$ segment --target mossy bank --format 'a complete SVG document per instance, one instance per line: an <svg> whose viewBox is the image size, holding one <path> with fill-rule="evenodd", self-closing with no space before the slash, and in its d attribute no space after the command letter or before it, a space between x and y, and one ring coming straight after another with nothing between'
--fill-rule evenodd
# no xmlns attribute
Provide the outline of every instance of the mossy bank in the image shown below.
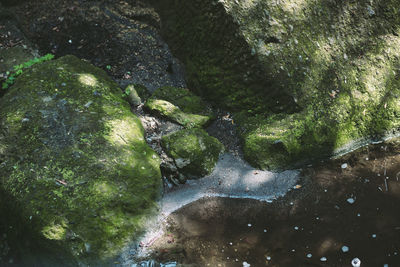
<svg viewBox="0 0 400 267"><path fill-rule="evenodd" d="M381 140L384 136L397 135L400 125L400 104L399 100L400 86L400 13L397 0L382 1L291 0L239 1L230 0L218 1L210 0L170 1L155 4L163 19L163 32L173 49L187 65L189 84L210 100L237 112L235 122L239 123L245 158L257 167L273 169L285 168L316 159L326 157L372 140Z"/></svg>
<svg viewBox="0 0 400 267"><path fill-rule="evenodd" d="M128 103L123 100L121 90L103 71L73 56L66 56L56 60L36 65L23 73L0 101L0 183L1 189L9 195L8 200L20 208L20 221L32 227L33 233L58 245L62 250L67 251L76 261L106 263L121 252L126 245L141 233L147 217L156 207L156 202L161 190L161 177L158 156L149 148L144 139L144 130L138 118L132 114Z"/></svg>

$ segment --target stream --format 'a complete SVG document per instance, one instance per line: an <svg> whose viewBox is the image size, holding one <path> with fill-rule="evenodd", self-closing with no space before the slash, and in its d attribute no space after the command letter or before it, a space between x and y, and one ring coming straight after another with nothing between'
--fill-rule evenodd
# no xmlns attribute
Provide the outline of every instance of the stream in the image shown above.
<svg viewBox="0 0 400 267"><path fill-rule="evenodd" d="M400 149L398 140L391 142L367 146L336 159L332 159L300 170L274 173L255 170L228 153L222 156L215 171L206 178L189 182L178 189L171 190L165 194L161 202L160 218L156 227L150 228L135 255L125 255L120 266L352 266L353 259L359 259L362 266L400 266Z"/></svg>

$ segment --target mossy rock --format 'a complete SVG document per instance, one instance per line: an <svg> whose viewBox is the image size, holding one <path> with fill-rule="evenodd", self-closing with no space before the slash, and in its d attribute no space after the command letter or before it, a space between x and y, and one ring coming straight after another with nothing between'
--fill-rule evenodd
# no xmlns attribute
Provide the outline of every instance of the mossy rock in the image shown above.
<svg viewBox="0 0 400 267"><path fill-rule="evenodd" d="M23 73L0 101L0 126L2 130L0 134L0 186L21 209L19 213L22 221L31 226L36 235L58 244L63 250L68 251L77 261L107 263L120 253L125 246L141 233L147 218L156 207L156 199L160 196L161 176L159 166L160 162L156 153L149 148L144 139L144 130L138 118L130 112L130 107L122 98L121 90L103 71L73 56L66 56L56 60L35 65Z"/></svg>
<svg viewBox="0 0 400 267"><path fill-rule="evenodd" d="M168 155L174 159L176 165L181 172L191 178L198 178L210 174L213 170L217 162L219 155L223 152L224 148L222 144L215 138L210 136L203 129L192 128L194 129L184 129L162 137L162 141L161 142L162 146Z"/></svg>
<svg viewBox="0 0 400 267"><path fill-rule="evenodd" d="M346 151L373 140L381 140L388 136L398 135L400 131L400 104L398 99L400 84L400 13L397 0L354 1L286 0L245 1L227 0L218 2L197 0L179 1L153 1L163 19L164 33L174 51L187 66L188 85L201 90L203 96L238 113L237 120L243 143L245 156L253 165L264 168L284 168ZM280 132L276 137L269 132Z"/></svg>
<svg viewBox="0 0 400 267"><path fill-rule="evenodd" d="M187 113L183 112L180 108L167 101L163 100L154 99L150 99L146 102L145 107L152 112L156 113L187 128L198 127L202 127L208 123L210 118L209 117L200 115Z"/></svg>
<svg viewBox="0 0 400 267"><path fill-rule="evenodd" d="M133 105L138 105L142 102L145 102L151 95L150 91L144 86L139 84L130 84L132 85L128 85L125 90L125 93L128 97L128 101Z"/></svg>
<svg viewBox="0 0 400 267"><path fill-rule="evenodd" d="M172 87L166 86L167 87L162 87L156 90L146 103L145 106L148 110L173 121L187 128L198 127L204 127L214 116L211 110L201 98L195 95L187 89L183 88Z"/></svg>

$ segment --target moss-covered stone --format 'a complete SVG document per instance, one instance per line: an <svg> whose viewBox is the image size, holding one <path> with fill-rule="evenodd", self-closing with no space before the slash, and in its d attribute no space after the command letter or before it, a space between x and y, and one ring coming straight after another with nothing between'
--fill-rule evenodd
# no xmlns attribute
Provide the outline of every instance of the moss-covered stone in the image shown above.
<svg viewBox="0 0 400 267"><path fill-rule="evenodd" d="M201 127L207 124L209 117L195 114L186 113L182 111L178 107L167 101L163 100L154 99L150 99L146 102L145 106L147 109L181 125L187 128L197 127Z"/></svg>
<svg viewBox="0 0 400 267"><path fill-rule="evenodd" d="M147 109L171 120L178 123L187 128L196 127L204 127L214 116L211 110L200 97L195 95L191 92L184 88L171 87L165 86L167 87L162 87L156 90L148 100L145 105Z"/></svg>
<svg viewBox="0 0 400 267"><path fill-rule="evenodd" d="M106 262L118 254L124 246L139 234L145 223L146 216L156 207L155 201L159 195L161 183L158 156L149 148L144 139L144 130L138 118L130 112L129 105L122 98L120 89L103 71L72 56L66 56L59 59L34 66L21 75L0 102L0 187L10 195L10 200L19 204L21 220L32 226L34 232L45 239L55 242L63 249L70 252L76 260L89 262L94 261Z"/></svg>
<svg viewBox="0 0 400 267"><path fill-rule="evenodd" d="M138 93L135 89L135 86L133 85L128 85L125 90L125 94L127 97L128 102L133 106L137 106L141 104L142 102L142 100Z"/></svg>
<svg viewBox="0 0 400 267"><path fill-rule="evenodd" d="M194 128L192 129L184 129L162 137L162 141L161 143L166 153L174 159L176 165L181 172L191 178L196 178L210 174L214 168L218 159L224 148L222 144L215 138L208 135L204 130Z"/></svg>
<svg viewBox="0 0 400 267"><path fill-rule="evenodd" d="M400 15L397 0L357 1L313 0L217 1L202 1L198 0L178 1L169 0L155 3L164 19L164 33L175 51L187 65L189 85L205 92L204 96L241 113L237 116L246 158L253 164L265 168L278 168L316 158L328 156L363 143L370 139L379 139L386 135L399 133L400 120L399 90L400 42Z"/></svg>

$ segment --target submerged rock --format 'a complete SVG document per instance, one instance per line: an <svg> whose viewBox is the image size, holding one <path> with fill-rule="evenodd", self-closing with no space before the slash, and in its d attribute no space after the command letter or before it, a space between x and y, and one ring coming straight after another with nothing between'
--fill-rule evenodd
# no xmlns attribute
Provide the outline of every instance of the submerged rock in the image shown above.
<svg viewBox="0 0 400 267"><path fill-rule="evenodd" d="M130 112L129 105L122 98L120 89L103 71L73 56L66 56L59 59L34 66L21 75L0 102L0 188L10 195L10 202L15 203L20 210L21 221L32 226L32 230L35 234L60 246L63 251L67 251L77 260L91 262L106 262L118 254L124 246L139 234L145 222L146 217L156 206L155 201L160 193L161 179L158 156L149 148L144 139L144 130L138 118Z"/></svg>
<svg viewBox="0 0 400 267"><path fill-rule="evenodd" d="M278 169L345 152L374 140L380 140L388 136L399 134L400 126L400 82L398 69L400 65L400 18L397 0L366 2L344 2L339 4L334 1L295 0L281 1L270 0L262 1L240 1L228 0L216 2L199 0L171 1L153 1L164 20L163 32L171 46L187 65L188 83L195 84L200 94L241 114L234 119L239 125L245 158L252 164L261 168Z"/></svg>
<svg viewBox="0 0 400 267"><path fill-rule="evenodd" d="M167 154L172 157L180 172L192 178L196 178L210 174L216 165L219 155L223 152L224 146L215 138L210 136L202 129L193 128L191 129L184 129L162 137L161 143Z"/></svg>

